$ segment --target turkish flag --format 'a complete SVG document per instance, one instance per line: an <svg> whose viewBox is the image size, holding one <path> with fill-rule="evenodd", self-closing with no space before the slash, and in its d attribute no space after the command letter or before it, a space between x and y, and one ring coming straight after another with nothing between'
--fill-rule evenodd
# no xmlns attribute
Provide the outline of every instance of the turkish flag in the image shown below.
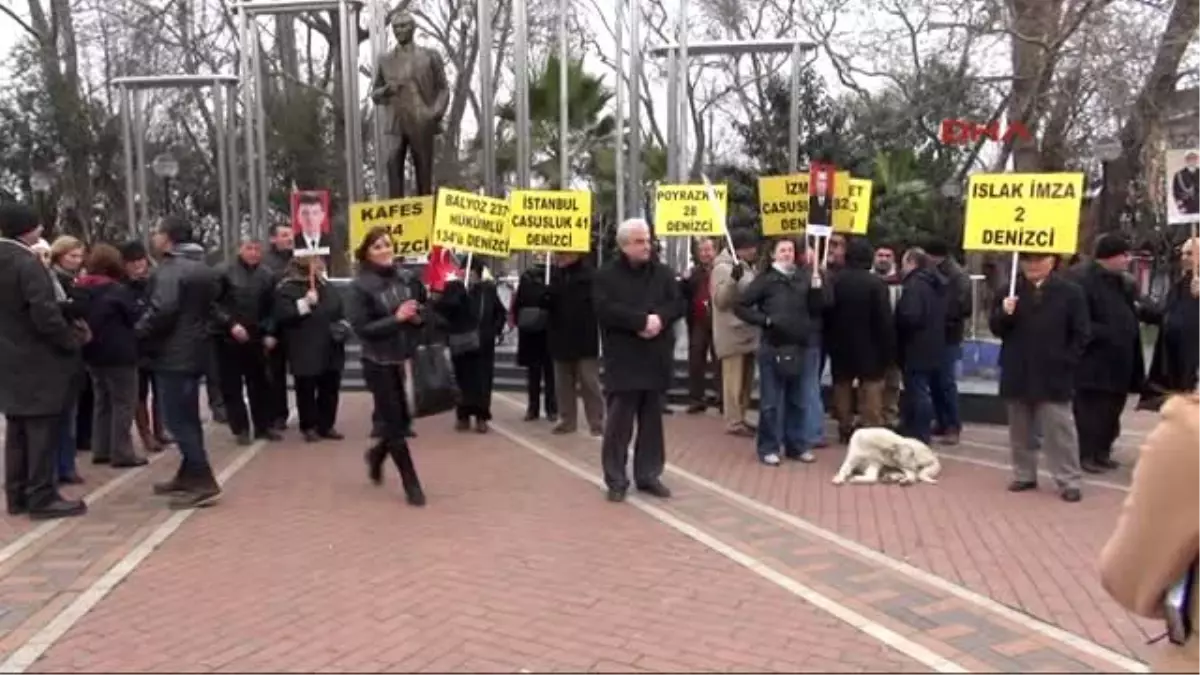
<svg viewBox="0 0 1200 675"><path fill-rule="evenodd" d="M464 278L462 272L451 252L439 246L433 246L429 255L429 261L424 270L423 281L428 287L431 292L442 292L448 282Z"/></svg>

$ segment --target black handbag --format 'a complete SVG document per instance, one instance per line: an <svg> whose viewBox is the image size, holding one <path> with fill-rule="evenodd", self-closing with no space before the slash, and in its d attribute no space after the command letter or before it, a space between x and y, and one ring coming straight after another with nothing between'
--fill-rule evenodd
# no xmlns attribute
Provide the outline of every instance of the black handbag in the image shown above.
<svg viewBox="0 0 1200 675"><path fill-rule="evenodd" d="M413 357L405 363L405 386L409 409L415 419L439 414L454 409L461 397L454 377L452 365L446 353L447 349L439 345L422 345L417 348Z"/></svg>
<svg viewBox="0 0 1200 675"><path fill-rule="evenodd" d="M795 378L801 376L803 365L802 350L796 346L788 345L774 348L773 360L779 373L787 378Z"/></svg>
<svg viewBox="0 0 1200 675"><path fill-rule="evenodd" d="M535 333L543 332L546 328L548 320L548 313L545 309L538 307L523 307L517 313L517 326L520 331Z"/></svg>
<svg viewBox="0 0 1200 675"><path fill-rule="evenodd" d="M485 301L481 296L479 315L476 326L473 330L457 333L451 333L447 335L447 346L452 356L457 356L472 353L480 350L481 346L480 332L482 321Z"/></svg>

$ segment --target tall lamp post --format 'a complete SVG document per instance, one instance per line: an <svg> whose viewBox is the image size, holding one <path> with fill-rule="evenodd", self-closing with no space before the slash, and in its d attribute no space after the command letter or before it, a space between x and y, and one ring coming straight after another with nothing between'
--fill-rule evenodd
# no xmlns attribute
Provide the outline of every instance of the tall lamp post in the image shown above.
<svg viewBox="0 0 1200 675"><path fill-rule="evenodd" d="M30 186L35 195L36 205L38 213L38 218L44 229L48 231L50 228L47 222L46 206L47 196L52 187L52 181L49 175L42 171L33 171L30 177Z"/></svg>
<svg viewBox="0 0 1200 675"><path fill-rule="evenodd" d="M171 191L171 181L178 175L179 169L178 161L173 156L168 153L163 153L156 156L151 163L152 170L156 176L162 180L164 193L164 213L170 214L172 209Z"/></svg>
<svg viewBox="0 0 1200 675"><path fill-rule="evenodd" d="M1108 220L1110 191L1108 181L1108 171L1110 163L1120 158L1123 150L1122 145L1116 141L1109 140L1097 144L1093 150L1095 157L1101 162L1101 179L1099 229L1102 232L1108 231Z"/></svg>

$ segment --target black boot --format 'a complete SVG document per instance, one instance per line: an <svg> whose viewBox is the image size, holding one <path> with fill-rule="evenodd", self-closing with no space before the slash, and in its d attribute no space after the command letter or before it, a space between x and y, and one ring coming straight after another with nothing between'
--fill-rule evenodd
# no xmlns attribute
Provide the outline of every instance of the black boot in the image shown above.
<svg viewBox="0 0 1200 675"><path fill-rule="evenodd" d="M419 481L407 442L402 440L389 442L387 448L400 473L407 502L413 506L425 506L426 499Z"/></svg>
<svg viewBox="0 0 1200 675"><path fill-rule="evenodd" d="M364 460L367 466L368 475L369 481L375 485L382 485L382 469L384 460L388 453L385 441L379 441L368 449L364 455Z"/></svg>
<svg viewBox="0 0 1200 675"><path fill-rule="evenodd" d="M221 494L221 489L209 464L205 466L188 470L181 483L184 489L173 494L168 504L169 508L176 510L199 508L210 506L217 502Z"/></svg>
<svg viewBox="0 0 1200 675"><path fill-rule="evenodd" d="M182 463L173 478L166 481L153 484L152 488L154 495L169 495L181 492L186 491L186 479Z"/></svg>

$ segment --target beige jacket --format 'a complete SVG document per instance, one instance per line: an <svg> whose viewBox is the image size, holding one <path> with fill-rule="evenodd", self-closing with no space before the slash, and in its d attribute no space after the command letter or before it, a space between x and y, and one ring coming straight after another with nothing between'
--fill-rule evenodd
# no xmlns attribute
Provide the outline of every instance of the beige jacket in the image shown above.
<svg viewBox="0 0 1200 675"><path fill-rule="evenodd" d="M1161 603L1166 591L1183 576L1200 555L1200 505L1200 402L1194 394L1172 398L1162 407L1162 419L1143 444L1133 477L1132 488L1125 502L1114 532L1100 554L1099 569L1104 588L1125 608L1140 616L1162 619ZM1152 665L1155 672L1198 672L1200 668L1200 641L1195 631L1200 629L1195 584L1190 602L1194 631L1186 645L1176 646L1164 640Z"/></svg>
<svg viewBox="0 0 1200 675"><path fill-rule="evenodd" d="M734 308L739 300L740 295L756 276L752 267L747 266L741 281L734 281L732 277L734 258L730 251L726 250L720 253L714 261L710 279L710 293L713 309L713 334L714 350L718 358L755 353L759 340L759 328L742 321L734 315Z"/></svg>

